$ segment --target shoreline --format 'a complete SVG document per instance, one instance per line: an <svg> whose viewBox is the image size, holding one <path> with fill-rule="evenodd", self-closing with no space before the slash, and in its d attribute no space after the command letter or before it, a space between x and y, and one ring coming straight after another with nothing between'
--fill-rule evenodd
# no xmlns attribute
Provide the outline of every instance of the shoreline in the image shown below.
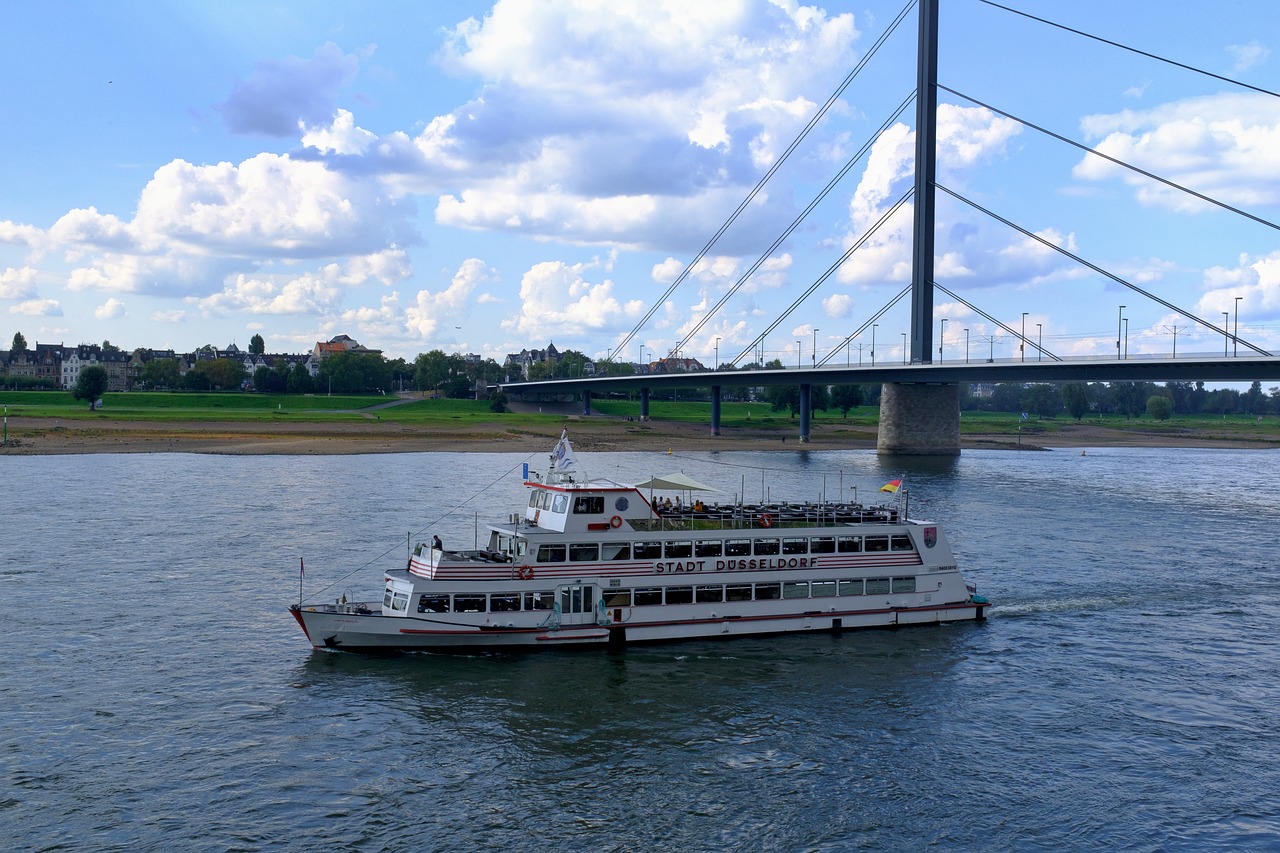
<svg viewBox="0 0 1280 853"><path fill-rule="evenodd" d="M25 456L112 453L191 453L233 455L343 455L427 452L549 452L563 429L568 429L577 450L585 452L635 451L665 452L677 447L683 451L767 451L876 449L876 428L837 424L816 424L809 444L800 445L793 429L725 427L721 436L712 436L707 424L667 421L638 422L611 418L570 416L561 423L544 425L484 423L438 428L387 423L305 423L297 424L214 422L96 421L91 424L72 420L29 418L8 425L9 444L0 447L0 454ZM1066 424L1051 433L1015 436L1001 434L961 435L961 449L1046 450L1097 447L1280 449L1280 441L1147 432L1085 424Z"/></svg>

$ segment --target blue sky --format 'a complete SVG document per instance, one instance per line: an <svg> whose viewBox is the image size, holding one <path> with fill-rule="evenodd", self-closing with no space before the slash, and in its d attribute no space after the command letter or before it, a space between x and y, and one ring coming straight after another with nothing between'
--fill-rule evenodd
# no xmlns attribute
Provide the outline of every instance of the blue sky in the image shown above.
<svg viewBox="0 0 1280 853"><path fill-rule="evenodd" d="M903 8L899 3L527 2L39 3L20 0L0 5L4 182L0 183L0 347L21 331L29 342L102 342L183 350L265 337L269 352L297 352L340 333L408 360L432 348L494 356L548 343L604 357L657 304L653 316L624 348L623 359L648 358L679 343L914 88L915 18L913 12L688 280L658 305L671 283ZM940 84L1271 221L1280 223L1280 99L1127 53L972 0L941 0ZM1167 190L946 92L941 94L938 183L1192 313L1218 324L1239 305L1240 337L1280 351L1280 231ZM936 281L1015 329L1026 311L1028 336L1056 355L1114 354L1119 305L1125 305L1130 354L1171 352L1176 327L1178 354L1221 352L1223 338L939 193ZM909 107L830 195L681 350L706 362L738 356L910 187L914 109ZM1005 5L1268 90L1280 92L1280 8L1268 0L1204 3L1011 0ZM870 332L841 343L909 281L909 203L769 334L764 351L788 364L841 347L842 359L870 359ZM939 292L934 320L947 319L946 359L972 355L1013 356L1017 342L973 310ZM900 360L909 304L904 300L877 321L877 359Z"/></svg>

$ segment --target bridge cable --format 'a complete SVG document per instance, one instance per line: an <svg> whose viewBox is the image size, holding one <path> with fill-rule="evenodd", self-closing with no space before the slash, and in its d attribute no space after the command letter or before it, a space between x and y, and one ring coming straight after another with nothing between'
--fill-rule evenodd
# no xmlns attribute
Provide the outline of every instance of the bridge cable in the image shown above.
<svg viewBox="0 0 1280 853"><path fill-rule="evenodd" d="M859 161L883 134L900 116L916 96L913 92L906 97L898 108L848 161L841 170L813 199L776 240L772 243L681 340L675 344L674 349L679 351L703 328L724 305L768 259L771 255L827 196Z"/></svg>
<svg viewBox="0 0 1280 853"><path fill-rule="evenodd" d="M838 99L915 5L918 0L910 0L867 53L819 109L733 212L648 311L614 349L620 353L674 292L689 276L697 264L751 203L776 172L832 107L837 103Z"/></svg>
<svg viewBox="0 0 1280 853"><path fill-rule="evenodd" d="M753 351L756 344L760 343L771 333L823 283L839 270L845 261L885 224L914 193L914 185L890 208L882 215L878 221L845 251L827 271L804 290L802 294L759 335L751 343L748 349L744 349L731 363L736 365L739 360L746 356L749 350Z"/></svg>
<svg viewBox="0 0 1280 853"><path fill-rule="evenodd" d="M1230 335L1229 331L1199 317L1169 302L1150 292L1119 277L1073 253L1028 230L939 184L935 183L936 188L1030 238L1070 258L1078 263L1151 300L1156 302L1186 318L1224 335ZM1270 357L1271 353L1243 339L1233 336L1237 342L1262 355Z"/></svg>
<svg viewBox="0 0 1280 853"><path fill-rule="evenodd" d="M1027 345L1029 341L1022 333L1010 327L971 303L936 282L930 282L934 287L954 299L960 302L1021 341L1023 346ZM1062 361L1062 358L1047 350L1038 343L1034 345L1037 350L1055 361Z"/></svg>
<svg viewBox="0 0 1280 853"><path fill-rule="evenodd" d="M1260 87L1214 73L1110 40L1079 30L1015 9L987 0L978 0L985 4L1054 27L1134 53L1215 79L1275 97L1280 97L1280 94Z"/></svg>
<svg viewBox="0 0 1280 853"><path fill-rule="evenodd" d="M985 103L973 97L938 83L938 88L964 99L1051 137L1172 188L1266 226L1280 231L1280 225L1205 195L1131 164L1103 153L1097 150Z"/></svg>

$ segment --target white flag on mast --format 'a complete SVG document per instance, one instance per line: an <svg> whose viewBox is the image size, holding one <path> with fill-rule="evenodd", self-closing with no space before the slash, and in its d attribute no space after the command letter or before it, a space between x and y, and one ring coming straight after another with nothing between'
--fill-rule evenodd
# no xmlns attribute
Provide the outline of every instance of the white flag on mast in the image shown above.
<svg viewBox="0 0 1280 853"><path fill-rule="evenodd" d="M564 430L551 456L552 468L558 473L566 473L577 467L577 461L567 437L567 430Z"/></svg>

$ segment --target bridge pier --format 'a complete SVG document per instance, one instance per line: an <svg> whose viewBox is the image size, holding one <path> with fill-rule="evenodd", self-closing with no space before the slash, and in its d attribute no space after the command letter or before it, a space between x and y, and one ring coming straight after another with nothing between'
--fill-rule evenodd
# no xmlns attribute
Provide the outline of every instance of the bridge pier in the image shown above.
<svg viewBox="0 0 1280 853"><path fill-rule="evenodd" d="M650 389L643 386L640 390L640 419L643 423L649 420Z"/></svg>
<svg viewBox="0 0 1280 853"><path fill-rule="evenodd" d="M800 431L799 440L804 445L810 442L810 422L812 391L812 384L800 384L799 412L800 416Z"/></svg>
<svg viewBox="0 0 1280 853"><path fill-rule="evenodd" d="M885 455L960 455L959 384L920 384L886 383L882 386L877 447L877 453Z"/></svg>
<svg viewBox="0 0 1280 853"><path fill-rule="evenodd" d="M722 388L718 384L711 387L711 432L712 436L721 436L721 412Z"/></svg>
<svg viewBox="0 0 1280 853"><path fill-rule="evenodd" d="M583 407L583 415L591 415L591 392L584 389L582 393Z"/></svg>

